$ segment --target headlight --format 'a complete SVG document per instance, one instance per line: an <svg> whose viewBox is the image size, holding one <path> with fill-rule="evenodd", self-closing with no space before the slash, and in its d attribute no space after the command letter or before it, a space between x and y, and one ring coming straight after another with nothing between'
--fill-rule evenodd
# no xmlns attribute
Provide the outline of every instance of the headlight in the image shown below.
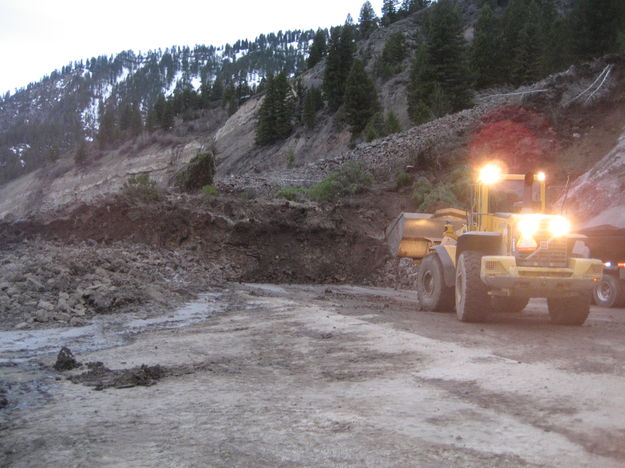
<svg viewBox="0 0 625 468"><path fill-rule="evenodd" d="M527 238L531 238L535 235L539 228L539 219L537 216L527 215L521 217L518 224L518 228L520 232L522 237Z"/></svg>
<svg viewBox="0 0 625 468"><path fill-rule="evenodd" d="M481 168L479 175L479 181L486 185L492 185L498 183L502 178L502 171L501 167L495 164L490 163Z"/></svg>
<svg viewBox="0 0 625 468"><path fill-rule="evenodd" d="M561 237L569 234L571 229L571 225L569 220L561 216L557 216L552 219L549 225L549 230L553 237Z"/></svg>

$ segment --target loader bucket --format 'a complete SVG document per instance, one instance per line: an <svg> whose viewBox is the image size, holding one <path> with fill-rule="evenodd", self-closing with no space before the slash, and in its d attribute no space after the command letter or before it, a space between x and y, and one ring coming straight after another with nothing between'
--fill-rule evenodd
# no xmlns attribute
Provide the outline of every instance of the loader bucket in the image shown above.
<svg viewBox="0 0 625 468"><path fill-rule="evenodd" d="M446 223L451 223L456 231L466 224L466 211L449 208L436 211L434 214L426 213L401 213L388 227L385 232L385 238L393 256L410 258L418 260L424 257L432 246L441 243Z"/></svg>

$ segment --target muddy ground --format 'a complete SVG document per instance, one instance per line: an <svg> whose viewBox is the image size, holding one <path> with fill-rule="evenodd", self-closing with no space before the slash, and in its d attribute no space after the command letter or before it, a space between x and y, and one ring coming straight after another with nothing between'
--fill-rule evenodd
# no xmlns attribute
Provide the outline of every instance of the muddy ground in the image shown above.
<svg viewBox="0 0 625 468"><path fill-rule="evenodd" d="M1 434L2 466L423 466L616 467L625 465L625 424L621 416L625 405L625 311L594 308L584 327L563 327L550 324L544 303L535 299L522 315L495 314L484 324L459 323L452 314L417 312L414 292L380 288L341 286L252 285L227 283L206 293L188 307L156 317L140 317L133 313L96 316L87 327L0 332L3 381L9 382ZM104 367L118 373L136 374L143 364L150 379L136 378L129 383L111 386L111 373L101 372L101 382L93 378L93 368ZM59 373L52 368L61 345L69 346L83 367Z"/></svg>

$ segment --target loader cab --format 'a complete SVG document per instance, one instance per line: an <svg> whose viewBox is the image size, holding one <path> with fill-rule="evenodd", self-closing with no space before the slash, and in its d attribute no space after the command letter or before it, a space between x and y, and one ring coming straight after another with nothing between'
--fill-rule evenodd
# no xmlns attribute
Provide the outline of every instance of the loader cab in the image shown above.
<svg viewBox="0 0 625 468"><path fill-rule="evenodd" d="M544 173L505 174L498 165L488 164L482 168L472 191L470 217L471 230L480 231L496 231L495 218L505 216L514 213L546 213L546 178Z"/></svg>

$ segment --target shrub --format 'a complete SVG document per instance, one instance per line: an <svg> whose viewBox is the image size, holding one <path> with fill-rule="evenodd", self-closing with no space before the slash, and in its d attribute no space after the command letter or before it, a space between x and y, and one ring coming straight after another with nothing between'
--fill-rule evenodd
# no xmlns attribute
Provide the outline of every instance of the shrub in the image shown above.
<svg viewBox="0 0 625 468"><path fill-rule="evenodd" d="M413 182L414 178L410 174L405 171L401 171L397 174L396 179L396 189L398 190L402 188L410 186Z"/></svg>
<svg viewBox="0 0 625 468"><path fill-rule="evenodd" d="M313 199L319 201L328 201L340 196L345 196L365 191L369 188L373 181L371 174L367 172L363 165L358 163L350 163L343 167L341 170L330 175L320 182L309 189L307 193Z"/></svg>
<svg viewBox="0 0 625 468"><path fill-rule="evenodd" d="M219 193L218 189L213 185L206 185L202 187L202 191L204 195L208 198L217 196Z"/></svg>
<svg viewBox="0 0 625 468"><path fill-rule="evenodd" d="M198 190L207 185L212 185L215 172L215 162L213 153L209 151L208 152L198 153L187 165L187 166L176 175L176 184L181 190L189 192Z"/></svg>
<svg viewBox="0 0 625 468"><path fill-rule="evenodd" d="M157 186L155 181L151 180L148 174L140 174L130 178L123 184L123 190L126 195L146 201L155 201L161 199L161 193Z"/></svg>
<svg viewBox="0 0 625 468"><path fill-rule="evenodd" d="M299 198L304 191L300 188L296 187L286 187L279 190L276 195L279 198L283 198L288 200L293 201Z"/></svg>
<svg viewBox="0 0 625 468"><path fill-rule="evenodd" d="M433 187L432 183L426 178L422 176L414 183L413 188L413 193L412 198L418 205L422 205L424 201L427 194L432 191Z"/></svg>

